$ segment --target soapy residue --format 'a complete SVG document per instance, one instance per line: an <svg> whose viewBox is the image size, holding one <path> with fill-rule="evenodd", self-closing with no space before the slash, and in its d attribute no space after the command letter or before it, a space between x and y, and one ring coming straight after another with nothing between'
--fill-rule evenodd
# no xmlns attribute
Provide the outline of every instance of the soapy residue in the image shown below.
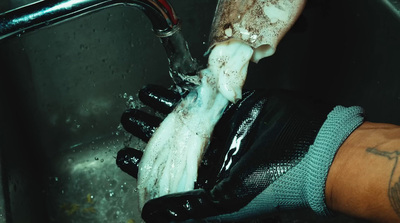
<svg viewBox="0 0 400 223"><path fill-rule="evenodd" d="M198 167L203 153L209 142L210 137L214 127L220 118L229 101L234 102L241 98L242 88L246 77L248 65L253 53L253 49L249 46L239 41L232 40L216 45L209 56L209 67L199 72L201 83L184 98L174 110L173 112L169 114L161 124L148 143L141 161L139 165L138 180L139 204L140 210L148 199L150 199L173 193L187 191L193 189L197 176Z"/></svg>

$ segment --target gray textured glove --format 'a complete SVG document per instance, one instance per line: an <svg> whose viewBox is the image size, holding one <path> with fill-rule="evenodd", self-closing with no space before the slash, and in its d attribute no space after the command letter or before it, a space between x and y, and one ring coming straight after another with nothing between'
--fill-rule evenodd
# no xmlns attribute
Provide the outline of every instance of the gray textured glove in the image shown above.
<svg viewBox="0 0 400 223"><path fill-rule="evenodd" d="M293 209L303 207L309 207L319 214L328 214L324 193L327 174L336 151L352 131L362 123L362 109L358 107L347 108L338 106L333 109L283 91L250 91L245 93L242 100L229 106L214 130L212 140L203 159L199 172L196 190L177 194L173 194L150 200L143 208L142 217L147 222L171 222L192 219L206 221L235 221L251 218L285 209ZM157 95L150 87L141 93ZM154 100L153 96L150 104L161 104L160 100ZM139 132L143 132L143 128L138 126ZM140 123L148 123L141 119Z"/></svg>

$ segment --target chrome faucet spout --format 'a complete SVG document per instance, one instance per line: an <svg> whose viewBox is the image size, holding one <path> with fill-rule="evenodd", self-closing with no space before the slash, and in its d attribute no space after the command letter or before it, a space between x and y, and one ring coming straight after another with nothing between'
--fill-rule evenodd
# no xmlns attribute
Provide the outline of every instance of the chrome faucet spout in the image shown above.
<svg viewBox="0 0 400 223"><path fill-rule="evenodd" d="M149 18L152 24L153 29L157 36L168 36L173 34L178 28L179 20L176 16L174 11L170 4L165 0L44 0L0 14L0 40L5 38L23 34L23 33L65 21L82 15L109 7L119 5L123 5L132 6L141 9Z"/></svg>
<svg viewBox="0 0 400 223"><path fill-rule="evenodd" d="M132 6L140 9L147 15L151 22L155 33L160 39L166 51L170 67L170 74L173 80L177 85L181 85L187 81L188 77L194 77L199 66L196 60L192 58L186 43L180 31L180 22L168 0L42 0L29 5L25 6L0 14L0 40L15 36L19 36L24 33L66 21L88 13L118 5L123 5Z"/></svg>

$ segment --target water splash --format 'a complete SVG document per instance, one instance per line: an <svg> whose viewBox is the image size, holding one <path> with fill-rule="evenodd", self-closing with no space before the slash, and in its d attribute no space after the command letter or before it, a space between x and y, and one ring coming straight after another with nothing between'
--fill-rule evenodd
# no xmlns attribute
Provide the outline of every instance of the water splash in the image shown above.
<svg viewBox="0 0 400 223"><path fill-rule="evenodd" d="M191 56L188 45L181 32L177 30L173 35L166 37L161 37L161 41L166 51L168 59L169 65L169 72L171 77L175 84L180 87L184 87L192 85L192 83L199 84L200 81L197 75L197 71L200 70L200 66L196 59Z"/></svg>

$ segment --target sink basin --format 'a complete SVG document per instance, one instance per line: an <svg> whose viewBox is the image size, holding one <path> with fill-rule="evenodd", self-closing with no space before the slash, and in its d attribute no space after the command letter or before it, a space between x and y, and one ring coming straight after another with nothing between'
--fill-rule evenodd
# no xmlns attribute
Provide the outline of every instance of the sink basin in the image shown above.
<svg viewBox="0 0 400 223"><path fill-rule="evenodd" d="M114 162L117 151L127 145L136 148L143 148L144 143L121 130L119 120L122 113L127 107L141 107L136 98L136 93L144 84L155 83L169 86L172 82L168 74L168 63L162 46L152 32L150 23L140 11L122 6L108 9L0 42L1 88L0 132L1 168L0 222L141 222L140 215L137 208L135 180L118 169ZM319 96L322 100L343 105L361 105L366 109L368 120L400 124L400 77L398 69L398 59L400 55L400 23L397 1L364 0L344 1L325 1L309 0L302 16L295 26L282 41L275 55L250 66L245 88L282 88L309 92ZM216 1L182 1L172 0L172 4L183 23L183 31L194 57L205 63L205 58L201 55L207 50L207 40ZM346 216L339 216L326 219L304 210L279 214L271 218L281 222L363 222ZM12 0L0 3L1 12L19 6Z"/></svg>

